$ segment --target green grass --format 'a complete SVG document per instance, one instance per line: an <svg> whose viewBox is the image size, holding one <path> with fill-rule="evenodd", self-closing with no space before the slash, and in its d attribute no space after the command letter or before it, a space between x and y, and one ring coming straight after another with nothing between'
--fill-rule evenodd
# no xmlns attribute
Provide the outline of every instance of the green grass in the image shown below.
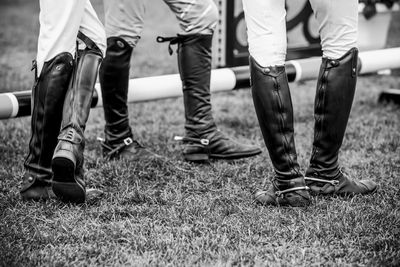
<svg viewBox="0 0 400 267"><path fill-rule="evenodd" d="M130 105L131 124L139 137L154 151L166 157L166 162L106 162L101 159L101 150L95 138L103 133L104 122L101 108L92 110L86 132L87 139L86 164L88 186L104 189L105 197L79 206L63 204L55 200L46 202L21 202L18 190L28 143L30 127L28 117L0 121L0 266L26 266L49 265L53 266L174 265L259 265L304 266L317 265L340 266L394 266L400 263L400 107L390 104L377 104L380 89L400 87L398 76L367 76L359 79L355 101L340 158L343 166L355 179L369 178L379 183L379 192L370 196L358 196L351 199L332 197L316 197L309 208L281 208L260 206L252 202L251 191L267 182L272 175L272 167L256 120L249 89L214 95L212 100L216 120L220 128L242 142L258 144L263 148L263 154L250 159L231 161L213 161L208 164L190 164L183 161L180 144L172 141L174 135L183 133L183 115L182 98ZM1 91L26 90L31 86L30 60L35 56L37 30L37 1L8 0L0 3L0 71ZM135 54L131 76L147 76L176 72L176 58L168 56L165 45L154 44L157 30L170 35L176 27L172 15L161 16L156 13L166 11L165 5L152 0L154 9L148 19L148 27ZM314 81L291 84L296 124L296 140L300 163L304 169L309 159L312 140ZM95 1L96 7L102 12L100 1ZM160 19L174 25L170 29Z"/></svg>

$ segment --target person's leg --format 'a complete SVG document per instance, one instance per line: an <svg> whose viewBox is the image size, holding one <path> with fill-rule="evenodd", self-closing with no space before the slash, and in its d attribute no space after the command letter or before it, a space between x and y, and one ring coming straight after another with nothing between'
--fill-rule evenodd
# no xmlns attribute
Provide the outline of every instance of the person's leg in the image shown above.
<svg viewBox="0 0 400 267"><path fill-rule="evenodd" d="M104 0L105 16L105 24L107 36L107 50L105 58L100 68L99 75L102 93L103 105L105 121L105 140L102 144L104 157L108 159L113 159L118 158L131 160L149 159L158 156L148 150L136 140L134 138L129 122L129 116L127 102L129 83L130 63L133 50L140 38L143 28L146 4L146 0Z"/></svg>
<svg viewBox="0 0 400 267"><path fill-rule="evenodd" d="M84 1L79 1L83 6L84 11L80 23L78 37L86 46L85 50L80 50L77 56L75 68L72 81L67 91L63 107L61 130L57 140L59 140L54 153L52 161L52 168L54 175L52 188L55 194L64 201L80 203L85 201L86 197L83 166L84 158L83 154L85 143L84 131L90 110L91 102L99 66L102 59L105 46L105 32L92 7L89 0Z"/></svg>
<svg viewBox="0 0 400 267"><path fill-rule="evenodd" d="M40 0L40 13L39 17L40 25L40 31L38 41L38 49L36 63L35 83L32 90L32 106L31 129L31 136L29 144L29 152L24 164L25 169L20 194L24 200L48 198L52 196L51 185L51 181L53 174L51 168L51 162L54 150L56 146L61 123L63 103L67 89L71 79L74 67L74 62L73 55L75 51L76 36L78 31L83 12L83 6L77 1L64 1L58 2L50 0Z"/></svg>
<svg viewBox="0 0 400 267"><path fill-rule="evenodd" d="M267 205L277 205L306 206L311 202L304 179L298 164L294 138L294 126L292 102L285 67L286 48L285 9L285 0L243 0L246 24L247 23L250 58L250 68L253 100L259 123L275 172L272 184L268 189L255 192L254 197L257 202Z"/></svg>
<svg viewBox="0 0 400 267"><path fill-rule="evenodd" d="M310 0L313 9L318 22L323 53L323 57L317 84L314 112L315 116L315 123L313 148L309 167L306 172L306 182L313 192L321 194L364 194L373 192L377 187L375 183L369 180L353 181L339 169L338 156L344 136L356 88L358 54L357 43L358 0Z"/></svg>
<svg viewBox="0 0 400 267"><path fill-rule="evenodd" d="M186 136L182 139L185 143L185 147L183 153L185 159L189 161L204 161L210 158L225 159L230 159L247 157L259 154L261 151L258 147L240 144L230 139L218 130L212 115L212 109L210 98L211 53L213 33L217 23L218 13L215 3L211 0L196 1L188 0L184 1L180 0L163 0L175 14L180 24L182 32L170 42L178 44L178 64L183 87L183 96L185 112L185 128Z"/></svg>

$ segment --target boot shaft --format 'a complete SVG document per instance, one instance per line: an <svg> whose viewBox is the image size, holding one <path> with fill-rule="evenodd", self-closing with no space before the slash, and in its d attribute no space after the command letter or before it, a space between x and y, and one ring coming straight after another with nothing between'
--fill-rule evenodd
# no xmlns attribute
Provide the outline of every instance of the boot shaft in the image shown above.
<svg viewBox="0 0 400 267"><path fill-rule="evenodd" d="M24 164L26 169L33 173L51 175L51 161L54 150L57 143L57 137L60 130L62 115L62 107L67 89L71 79L74 66L73 56L68 53L63 53L58 55L49 61L45 62L40 76L37 78L32 90L32 103L31 132L31 136L29 144L29 153Z"/></svg>
<svg viewBox="0 0 400 267"><path fill-rule="evenodd" d="M132 137L132 132L129 123L129 118L127 102L127 98L129 86L129 79L130 61L133 48L123 39L119 37L111 37L107 39L107 52L99 71L99 77L102 91L104 115L106 123L105 130L106 143L112 146L121 144L123 140L129 137Z"/></svg>
<svg viewBox="0 0 400 267"><path fill-rule="evenodd" d="M212 35L191 35L189 36L179 36L178 49L178 65L183 87L183 95L185 111L185 128L188 136L200 137L216 130L216 126L212 114L210 87L211 69L211 63L212 59L211 55L212 39Z"/></svg>
<svg viewBox="0 0 400 267"><path fill-rule="evenodd" d="M338 59L331 59L323 58L321 66L317 85L314 110L315 116L315 123L313 149L310 164L311 169L319 173L324 173L331 177L335 177L339 171L338 156L339 150L342 144L350 113L356 88L357 74L358 50L354 48Z"/></svg>
<svg viewBox="0 0 400 267"><path fill-rule="evenodd" d="M94 88L100 63L102 59L101 53L94 50L86 49L81 51L77 60L77 64L70 87L67 92L64 103L63 112L62 129L70 125L74 125L81 128L83 133L89 115Z"/></svg>
<svg viewBox="0 0 400 267"><path fill-rule="evenodd" d="M102 58L101 53L98 53L97 50L87 49L80 53L77 61L77 65L74 71L74 77L69 87L64 101L63 112L63 118L60 132L58 136L58 142L52 159L53 161L52 167L54 168L54 158L66 158L72 163L76 169L75 172L80 174L83 164L83 153L85 145L84 132L86 124L89 114L94 87L96 81L98 68Z"/></svg>
<svg viewBox="0 0 400 267"><path fill-rule="evenodd" d="M294 135L293 108L286 72L284 66L262 67L250 56L250 67L252 87L252 93L255 109L263 136L266 145L277 176L281 179L290 179L302 176L299 169L299 165L297 161L297 155L295 147Z"/></svg>

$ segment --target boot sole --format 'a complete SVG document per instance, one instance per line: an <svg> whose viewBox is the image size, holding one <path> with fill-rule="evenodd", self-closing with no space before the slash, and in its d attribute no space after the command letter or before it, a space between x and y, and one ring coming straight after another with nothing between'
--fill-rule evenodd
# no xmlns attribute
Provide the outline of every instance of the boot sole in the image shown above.
<svg viewBox="0 0 400 267"><path fill-rule="evenodd" d="M352 198L358 195L367 195L372 194L378 191L379 186L377 186L372 190L367 192L361 193L355 192L345 193L347 192L339 193L338 192L324 193L319 191L309 190L310 195L315 196L324 196L329 197L336 196L346 198Z"/></svg>
<svg viewBox="0 0 400 267"><path fill-rule="evenodd" d="M237 159L250 157L255 156L261 153L263 151L259 150L261 151L248 152L238 153L226 155L222 154L210 154L210 158L223 159Z"/></svg>
<svg viewBox="0 0 400 267"><path fill-rule="evenodd" d="M185 160L190 161L206 161L210 159L210 158L217 159L226 159L224 160L238 159L250 157L255 156L261 153L263 151L253 151L255 152L238 153L226 155L227 154L188 154L184 155Z"/></svg>
<svg viewBox="0 0 400 267"><path fill-rule="evenodd" d="M85 188L76 181L75 176L75 164L72 160L65 157L54 157L52 161L52 169L54 174L52 187L54 194L64 202L81 203L85 202L86 195L85 192Z"/></svg>
<svg viewBox="0 0 400 267"><path fill-rule="evenodd" d="M42 187L36 186L38 187L33 187L23 192L20 192L20 193L22 200L27 201L33 200L34 201L46 200L50 199L52 194L50 192L51 188L49 187Z"/></svg>
<svg viewBox="0 0 400 267"><path fill-rule="evenodd" d="M312 203L311 199L301 198L297 198L290 201L286 200L287 201L279 201L276 197L272 196L266 192L264 191L259 191L253 194L254 200L255 201L260 204L266 206L276 206L297 207L306 207L311 205Z"/></svg>
<svg viewBox="0 0 400 267"><path fill-rule="evenodd" d="M209 156L208 154L187 154L183 156L186 161L197 162L201 162L208 161L210 157Z"/></svg>

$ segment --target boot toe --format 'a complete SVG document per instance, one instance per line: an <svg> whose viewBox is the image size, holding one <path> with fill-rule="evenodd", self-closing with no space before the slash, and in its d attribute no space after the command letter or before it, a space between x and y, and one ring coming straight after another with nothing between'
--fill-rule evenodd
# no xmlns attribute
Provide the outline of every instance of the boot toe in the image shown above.
<svg viewBox="0 0 400 267"><path fill-rule="evenodd" d="M237 159L249 157L257 155L262 152L260 148L256 146L242 144L235 141L228 137L224 134L218 130L217 130L205 136L197 137L193 137L190 135L186 138L191 139L184 147L183 153L185 160L192 161L205 161L211 158L218 159ZM201 142L206 139L207 143L205 145Z"/></svg>
<svg viewBox="0 0 400 267"><path fill-rule="evenodd" d="M215 138L211 138L210 143L210 158L232 159L236 159L254 156L259 154L262 152L260 148L256 146L250 145L242 144L236 141L235 141L221 133L220 135L216 135Z"/></svg>
<svg viewBox="0 0 400 267"><path fill-rule="evenodd" d="M254 193L254 200L260 204L264 205L283 206L299 207L303 207L307 206L311 204L311 198L309 194L306 190L299 190L292 192L284 194L281 196L277 196L275 193L275 189L271 186L268 190L264 191L265 190L259 190Z"/></svg>
<svg viewBox="0 0 400 267"><path fill-rule="evenodd" d="M277 205L278 203L276 202L276 198L275 193L269 190L265 191L266 190L257 190L253 195L255 201L260 204L265 205Z"/></svg>
<svg viewBox="0 0 400 267"><path fill-rule="evenodd" d="M333 193L336 193L340 195L349 195L364 194L368 194L372 193L376 190L377 186L378 185L374 182L370 180L353 180L349 177L343 173L341 173L339 179L339 184L335 192Z"/></svg>
<svg viewBox="0 0 400 267"><path fill-rule="evenodd" d="M358 180L360 181L353 180L343 173L341 172L337 178L333 179L328 179L324 177L320 177L314 176L306 177L306 182L309 187L314 194L331 195L335 195L350 196L358 194L368 194L372 193L376 191L378 187L376 183L370 180Z"/></svg>
<svg viewBox="0 0 400 267"><path fill-rule="evenodd" d="M22 199L26 201L33 200L35 201L40 200L45 200L50 199L55 197L54 193L52 192L51 187L41 186L34 186L22 192L21 190L20 194Z"/></svg>
<svg viewBox="0 0 400 267"><path fill-rule="evenodd" d="M89 188L87 189L86 190L86 198L88 202L98 200L102 198L105 192L99 189L93 188Z"/></svg>
<svg viewBox="0 0 400 267"><path fill-rule="evenodd" d="M134 161L143 160L152 160L158 158L162 157L161 156L155 153L144 147L142 147L140 148L129 149L129 148L123 150L119 155L119 159L126 160Z"/></svg>
<svg viewBox="0 0 400 267"><path fill-rule="evenodd" d="M153 152L144 146L138 141L128 136L123 142L112 144L106 141L102 141L103 157L107 160L125 160L130 161L147 160L151 160L159 158L163 158L161 156Z"/></svg>
<svg viewBox="0 0 400 267"><path fill-rule="evenodd" d="M28 172L23 175L20 191L21 198L24 200L42 200L47 199L54 198L55 196L51 188L51 183L50 181L51 177L46 177L48 178L41 177L41 178Z"/></svg>
<svg viewBox="0 0 400 267"><path fill-rule="evenodd" d="M374 182L370 180L362 180L358 182L363 185L365 189L365 192L363 193L372 193L376 191L378 187L378 185Z"/></svg>
<svg viewBox="0 0 400 267"><path fill-rule="evenodd" d="M256 155L261 153L261 149L255 146L240 144L236 142L230 141L232 142L227 142L227 144L225 144L226 150L221 153L224 154L233 155L251 156Z"/></svg>

